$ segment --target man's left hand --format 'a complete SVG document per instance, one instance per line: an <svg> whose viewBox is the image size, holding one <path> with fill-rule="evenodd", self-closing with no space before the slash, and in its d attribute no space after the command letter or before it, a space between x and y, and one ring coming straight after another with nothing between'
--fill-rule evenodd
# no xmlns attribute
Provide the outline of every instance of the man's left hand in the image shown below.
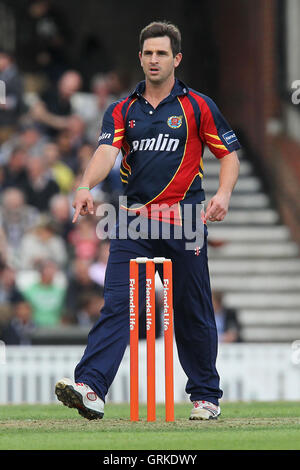
<svg viewBox="0 0 300 470"><path fill-rule="evenodd" d="M225 217L228 211L230 199L231 194L227 193L216 193L216 194L208 203L205 215L206 220L211 222L218 221L222 221Z"/></svg>

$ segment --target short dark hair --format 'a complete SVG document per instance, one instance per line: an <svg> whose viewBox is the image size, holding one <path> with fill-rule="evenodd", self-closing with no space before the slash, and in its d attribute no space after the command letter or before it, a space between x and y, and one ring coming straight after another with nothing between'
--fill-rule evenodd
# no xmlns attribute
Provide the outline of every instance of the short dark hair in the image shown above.
<svg viewBox="0 0 300 470"><path fill-rule="evenodd" d="M169 22L165 21L154 21L142 29L139 40L140 42L140 49L142 52L144 42L146 39L158 37L168 36L170 39L173 56L176 56L181 50L181 35L180 31L177 26Z"/></svg>

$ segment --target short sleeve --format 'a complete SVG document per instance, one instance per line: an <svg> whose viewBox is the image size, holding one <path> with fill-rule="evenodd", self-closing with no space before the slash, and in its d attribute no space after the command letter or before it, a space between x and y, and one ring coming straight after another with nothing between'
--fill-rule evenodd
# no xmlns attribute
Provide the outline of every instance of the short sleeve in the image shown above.
<svg viewBox="0 0 300 470"><path fill-rule="evenodd" d="M239 149L240 149L240 145L236 136L236 135L226 120L213 100L205 96L202 102L201 109L200 136L210 150L217 158L221 158L230 153Z"/></svg>
<svg viewBox="0 0 300 470"><path fill-rule="evenodd" d="M117 148L121 149L124 139L125 134L125 130L124 121L122 113L122 102L117 102L109 106L105 113L103 118L101 132L98 141L98 145L106 144L111 145Z"/></svg>

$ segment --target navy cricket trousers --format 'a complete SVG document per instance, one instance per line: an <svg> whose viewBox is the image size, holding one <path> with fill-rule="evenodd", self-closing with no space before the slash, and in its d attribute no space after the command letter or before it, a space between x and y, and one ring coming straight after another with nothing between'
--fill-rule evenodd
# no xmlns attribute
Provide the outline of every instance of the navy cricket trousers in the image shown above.
<svg viewBox="0 0 300 470"><path fill-rule="evenodd" d="M130 333L129 326L129 259L139 257L162 257L171 258L173 265L174 328L179 360L187 377L186 393L190 395L190 401L206 400L218 405L222 394L219 384L219 377L216 367L218 340L212 301L207 256L207 229L205 225L204 243L198 256L194 250L185 250L185 239L149 239L127 240L115 239L111 240L110 253L106 273L104 296L104 304L99 319L89 333L87 345L82 358L75 369L75 381L88 384L104 402L109 388L113 381L129 342ZM140 288L140 312L142 312L145 301L145 289ZM145 287L145 269L140 269L140 283Z"/></svg>

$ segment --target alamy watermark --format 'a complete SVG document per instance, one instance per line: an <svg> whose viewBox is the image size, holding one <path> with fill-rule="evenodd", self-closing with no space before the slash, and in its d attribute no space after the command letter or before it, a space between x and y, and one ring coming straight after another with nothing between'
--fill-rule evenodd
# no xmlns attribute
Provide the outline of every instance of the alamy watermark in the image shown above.
<svg viewBox="0 0 300 470"><path fill-rule="evenodd" d="M118 211L114 205L107 203L100 204L97 208L96 215L100 219L96 227L96 231L98 238L103 239L107 238L112 239L130 239L134 240L143 239L149 239L154 240L163 239L168 240L172 239L185 240L185 250L201 250L204 240L204 207L202 203L194 204L184 204L181 206L177 203L171 206L164 204L152 204L148 206L143 206L135 204L128 207L126 195L119 198L119 204Z"/></svg>
<svg viewBox="0 0 300 470"><path fill-rule="evenodd" d="M291 347L291 361L293 365L300 365L300 340L296 340L292 342Z"/></svg>
<svg viewBox="0 0 300 470"><path fill-rule="evenodd" d="M292 103L295 105L299 105L300 103L300 80L296 80L292 82L291 87L294 91L291 96Z"/></svg>

